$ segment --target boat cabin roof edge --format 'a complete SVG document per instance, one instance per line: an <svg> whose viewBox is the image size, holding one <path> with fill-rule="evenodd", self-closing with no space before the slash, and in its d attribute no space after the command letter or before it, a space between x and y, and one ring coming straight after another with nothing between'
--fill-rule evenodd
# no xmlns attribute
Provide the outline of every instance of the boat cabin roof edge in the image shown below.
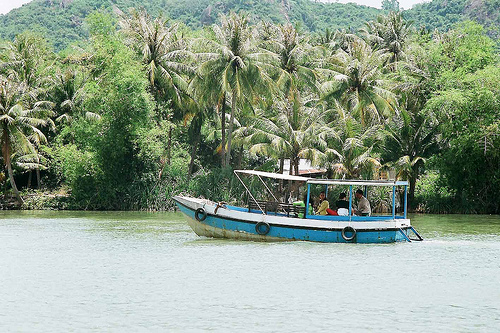
<svg viewBox="0 0 500 333"><path fill-rule="evenodd" d="M330 185L367 186L408 186L408 181L384 180L352 180L330 179L318 179L299 176L282 174L273 173L261 171L253 170L234 170L234 173L254 175L256 176L276 179L296 181L300 181L305 182L309 184Z"/></svg>

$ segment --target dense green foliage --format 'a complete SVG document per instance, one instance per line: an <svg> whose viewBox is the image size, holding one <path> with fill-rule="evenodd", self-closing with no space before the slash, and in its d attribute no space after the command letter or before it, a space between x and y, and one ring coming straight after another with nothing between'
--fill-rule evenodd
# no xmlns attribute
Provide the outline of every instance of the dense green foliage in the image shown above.
<svg viewBox="0 0 500 333"><path fill-rule="evenodd" d="M21 204L29 188L53 190L59 194L47 202L59 208L84 209L142 209L161 210L173 208L172 195L186 193L222 201L246 201L245 193L232 176L232 168L247 168L273 171L282 170L284 159L291 160L291 173L299 174L299 159L304 158L327 169L330 177L376 179L385 171L393 177L410 181L409 198L414 208L421 211L452 212L500 213L500 177L500 69L497 46L481 26L471 21L460 23L448 32L430 34L413 29L400 13L393 12L369 22L358 34L337 30L328 31L320 38L288 24L275 24L263 21L253 22L244 14L230 13L208 29L190 31L178 23L150 16L144 11L135 11L115 17L104 10L88 15L86 22L90 36L78 49L53 53L40 36L27 33L17 35L13 42L5 42L0 50L0 140L5 171L0 176L4 198L13 194ZM387 209L384 194L374 191L375 207ZM24 207L39 207L39 203L30 199ZM31 182L34 172L38 183Z"/></svg>

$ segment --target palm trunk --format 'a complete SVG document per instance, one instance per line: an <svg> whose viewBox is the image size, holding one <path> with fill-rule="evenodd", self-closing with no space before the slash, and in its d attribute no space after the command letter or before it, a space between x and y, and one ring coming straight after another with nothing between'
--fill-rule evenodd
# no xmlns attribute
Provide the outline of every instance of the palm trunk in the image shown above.
<svg viewBox="0 0 500 333"><path fill-rule="evenodd" d="M232 102L230 120L228 134L228 147L226 157L226 165L228 166L230 165L231 155L231 149L232 133L233 129L234 115L236 107L236 90L233 90L231 104Z"/></svg>
<svg viewBox="0 0 500 333"><path fill-rule="evenodd" d="M32 176L32 170L29 171L28 180L27 187L28 189L31 188Z"/></svg>
<svg viewBox="0 0 500 333"><path fill-rule="evenodd" d="M410 208L414 208L412 206L414 202L415 189L417 177L416 173L412 172L411 173L409 177L409 187L408 198L408 202L407 206Z"/></svg>
<svg viewBox="0 0 500 333"><path fill-rule="evenodd" d="M300 158L298 157L296 157L295 162L295 175L297 175L298 177L299 173L299 168Z"/></svg>
<svg viewBox="0 0 500 333"><path fill-rule="evenodd" d="M193 172L194 165L194 161L196 156L196 152L201 138L200 129L201 131L201 125L200 128L195 129L196 135L195 139L193 143L191 155L191 158L188 171L188 180L190 179Z"/></svg>
<svg viewBox="0 0 500 333"><path fill-rule="evenodd" d="M40 169L38 168L36 168L37 184L37 189L41 189L41 184Z"/></svg>
<svg viewBox="0 0 500 333"><path fill-rule="evenodd" d="M173 128L171 125L169 128L169 133L167 153L167 164L170 165L171 159L171 154L172 136L172 132Z"/></svg>
<svg viewBox="0 0 500 333"><path fill-rule="evenodd" d="M239 150L239 153L237 165L237 169L241 169L242 161L243 150L243 146L241 146Z"/></svg>
<svg viewBox="0 0 500 333"><path fill-rule="evenodd" d="M280 158L279 173L282 174L283 174L284 168L284 158L282 157ZM280 179L279 184L279 190L281 194L283 191L283 187L284 183L282 179Z"/></svg>
<svg viewBox="0 0 500 333"><path fill-rule="evenodd" d="M20 194L15 183L12 166L11 164L9 144L10 144L9 138L7 133L8 132L4 130L4 146L2 147L5 164L7 169L10 182L12 188L19 204L22 205L24 202L20 195Z"/></svg>
<svg viewBox="0 0 500 333"><path fill-rule="evenodd" d="M225 165L225 140L226 142L225 133L225 112L226 96L224 92L221 109L221 130L222 134L221 143L221 166L224 167Z"/></svg>

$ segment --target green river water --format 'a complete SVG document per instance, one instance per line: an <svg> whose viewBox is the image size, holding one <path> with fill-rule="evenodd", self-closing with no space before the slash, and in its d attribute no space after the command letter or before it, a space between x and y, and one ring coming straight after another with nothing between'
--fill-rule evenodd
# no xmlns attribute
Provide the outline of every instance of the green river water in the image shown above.
<svg viewBox="0 0 500 333"><path fill-rule="evenodd" d="M359 331L394 332L500 332L500 216L426 215L409 216L426 241L383 245L325 244L302 242L262 243L200 238L193 233L180 213L100 212L0 212L0 332L129 332L146 331L179 332L219 331L232 332L311 332L324 331L355 332Z"/></svg>

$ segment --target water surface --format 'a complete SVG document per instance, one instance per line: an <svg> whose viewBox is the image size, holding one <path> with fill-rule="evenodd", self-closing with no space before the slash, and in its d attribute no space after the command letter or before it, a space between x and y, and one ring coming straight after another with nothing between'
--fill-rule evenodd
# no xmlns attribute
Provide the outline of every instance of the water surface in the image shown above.
<svg viewBox="0 0 500 333"><path fill-rule="evenodd" d="M13 331L62 332L73 331L234 331L238 330L266 332L287 331L296 332L311 331L466 332L500 332L500 216L423 215L411 216L412 222L425 238L424 242L377 245L343 244L322 244L303 242L277 243L262 243L200 238L193 233L180 213L0 212L0 332Z"/></svg>

